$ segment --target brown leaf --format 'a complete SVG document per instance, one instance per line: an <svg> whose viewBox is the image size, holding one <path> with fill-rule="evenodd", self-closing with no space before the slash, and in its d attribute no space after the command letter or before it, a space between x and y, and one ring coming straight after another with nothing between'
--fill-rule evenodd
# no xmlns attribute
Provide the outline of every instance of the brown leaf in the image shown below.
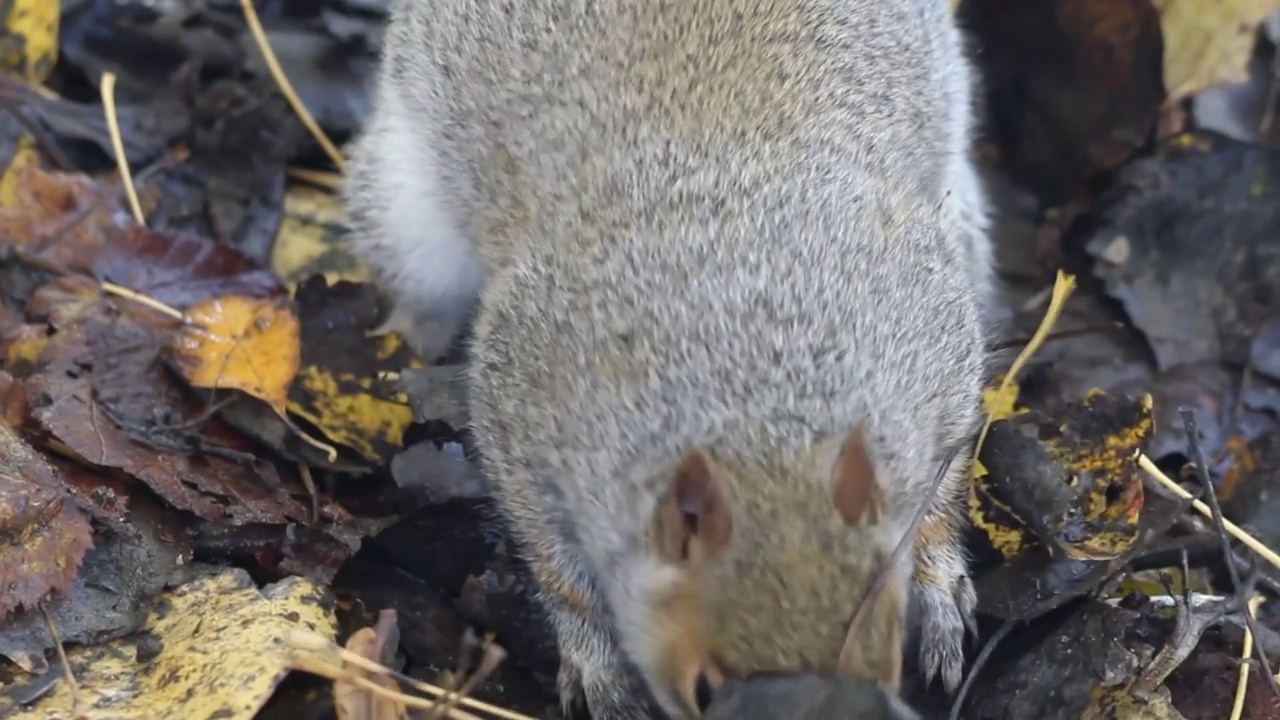
<svg viewBox="0 0 1280 720"><path fill-rule="evenodd" d="M182 308L222 295L238 295L256 298L276 297L285 294L285 288L269 271L231 247L198 237L132 227L109 238L89 266L94 276L123 286L169 305Z"/></svg>
<svg viewBox="0 0 1280 720"><path fill-rule="evenodd" d="M1116 168L1138 150L1155 124L1162 101L1160 20L1149 0L967 0L961 14L981 52L975 53L993 108L990 136L1000 145L1013 176L1050 206L1072 200L1082 189L1083 182L1095 174Z"/></svg>
<svg viewBox="0 0 1280 720"><path fill-rule="evenodd" d="M71 585L85 555L93 546L91 526L68 496L55 470L41 457L6 423L0 423L0 536L7 540L0 544L0 613L0 620L19 607L30 607L53 592L65 590ZM0 372L0 386L7 386L13 379Z"/></svg>
<svg viewBox="0 0 1280 720"><path fill-rule="evenodd" d="M121 203L107 203L91 177L76 173L47 172L33 164L20 166L15 172L16 205L0 208L0 246L15 245L43 258L68 268L85 267L79 260L89 261L97 255L107 235L120 229L129 219Z"/></svg>
<svg viewBox="0 0 1280 720"><path fill-rule="evenodd" d="M256 460L248 442L212 418L198 418L199 410L162 363L162 344L145 329L125 323L99 323L55 334L43 358L44 370L28 380L33 419L91 466L118 469L141 480L172 505L208 520L229 520L237 523L302 521L309 516L307 508L290 494L306 495L296 480L285 485L271 464Z"/></svg>

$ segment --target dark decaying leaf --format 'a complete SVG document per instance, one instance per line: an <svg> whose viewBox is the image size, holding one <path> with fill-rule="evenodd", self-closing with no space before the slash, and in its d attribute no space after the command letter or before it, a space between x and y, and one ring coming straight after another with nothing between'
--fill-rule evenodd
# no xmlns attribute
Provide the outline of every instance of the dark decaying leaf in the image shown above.
<svg viewBox="0 0 1280 720"><path fill-rule="evenodd" d="M1124 553L1133 543L1143 502L1142 481L1134 461L1134 453L1143 447L1152 430L1150 398L1113 396L1096 391L1052 418L1033 410L993 424L979 457L987 473L970 483L970 518L980 535L1005 558L1013 558L1036 544L1083 559L1111 559Z"/></svg>
<svg viewBox="0 0 1280 720"><path fill-rule="evenodd" d="M980 67L989 102L987 115L991 132L1016 180L1053 206L1071 198L1091 175L1117 167L1135 152L1153 128L1165 92L1161 77L1162 47L1158 15L1149 0L965 0L960 18L982 51L974 55Z"/></svg>
<svg viewBox="0 0 1280 720"><path fill-rule="evenodd" d="M1226 361L1240 366L1248 362L1252 340L1268 321L1280 314L1280 151L1244 144L1211 132L1180 134L1162 143L1154 157L1134 162L1119 173L1116 187L1104 198L1103 222L1088 245L1089 252L1099 259L1093 272L1106 283L1107 292L1121 302L1134 324L1146 335L1160 369L1203 361Z"/></svg>

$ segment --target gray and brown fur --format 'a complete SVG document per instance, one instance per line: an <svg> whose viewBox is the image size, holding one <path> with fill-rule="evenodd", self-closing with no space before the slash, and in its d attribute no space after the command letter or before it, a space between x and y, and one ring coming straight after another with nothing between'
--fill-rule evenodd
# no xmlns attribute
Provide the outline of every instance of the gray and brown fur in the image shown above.
<svg viewBox="0 0 1280 720"><path fill-rule="evenodd" d="M469 389L474 431L501 508L537 573L560 640L563 698L581 694L597 720L648 717L631 689L633 667L670 713L690 713L690 673L732 676L760 670L832 671L857 601L921 504L946 450L971 438L977 426L985 344L981 310L991 286L985 198L970 158L972 80L947 0L395 0L369 126L353 148L348 197L355 245L418 322L414 343L432 357L474 316ZM960 541L965 451L956 459L907 566L895 569L847 671L895 685L908 583L918 604L923 668L953 688L961 677L965 631L975 604Z"/></svg>

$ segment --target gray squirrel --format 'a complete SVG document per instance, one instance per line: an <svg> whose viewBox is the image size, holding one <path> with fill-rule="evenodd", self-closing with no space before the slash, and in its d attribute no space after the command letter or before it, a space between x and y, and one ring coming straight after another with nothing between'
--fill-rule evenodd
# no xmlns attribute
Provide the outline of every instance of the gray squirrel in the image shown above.
<svg viewBox="0 0 1280 720"><path fill-rule="evenodd" d="M992 284L987 202L971 156L974 77L947 0L395 0L366 129L352 145L347 200L355 251L374 266L399 308L413 318L410 340L428 360L440 357L463 328L471 329L467 379L472 429L499 507L538 579L562 659L558 681L563 703L583 701L596 720L648 718L645 690L673 717L696 717L723 682L761 671L837 672L898 689L909 603L918 629L920 668L952 690L958 685L976 601L961 541L964 480L979 419L986 341L983 312ZM928 516L875 598L842 663L837 661L855 608L925 502ZM950 463L939 495L927 491L947 457Z"/></svg>

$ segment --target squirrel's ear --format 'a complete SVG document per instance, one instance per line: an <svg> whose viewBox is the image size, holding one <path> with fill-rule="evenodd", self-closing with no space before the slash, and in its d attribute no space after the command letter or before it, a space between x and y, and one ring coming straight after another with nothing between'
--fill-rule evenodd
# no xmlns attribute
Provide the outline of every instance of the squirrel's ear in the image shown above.
<svg viewBox="0 0 1280 720"><path fill-rule="evenodd" d="M729 494L722 471L702 449L693 449L682 456L675 466L669 490L659 501L655 517L655 527L658 550L665 559L679 563L687 562L695 553L703 557L714 554L726 546L731 538L732 526Z"/></svg>
<svg viewBox="0 0 1280 720"><path fill-rule="evenodd" d="M844 443L834 465L832 480L833 500L835 508L843 520L851 526L876 523L882 515L883 496L875 476L874 466L868 453L863 430L860 425L852 431Z"/></svg>

